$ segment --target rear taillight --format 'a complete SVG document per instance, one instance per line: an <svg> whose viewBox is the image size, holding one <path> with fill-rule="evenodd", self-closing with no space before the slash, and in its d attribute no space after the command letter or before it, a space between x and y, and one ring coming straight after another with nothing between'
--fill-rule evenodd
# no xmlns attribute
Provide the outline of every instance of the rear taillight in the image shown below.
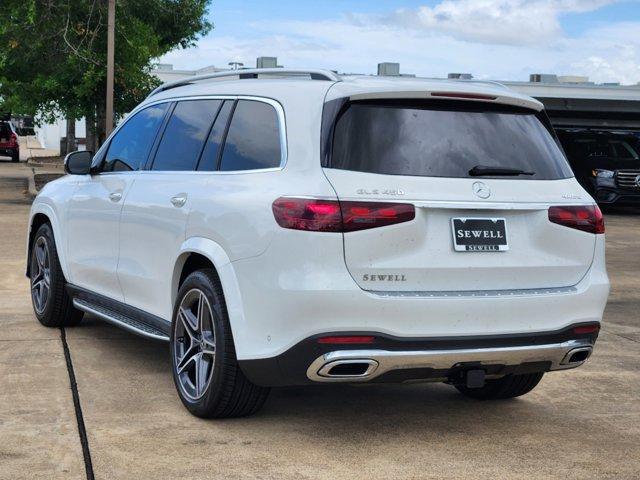
<svg viewBox="0 0 640 480"><path fill-rule="evenodd" d="M349 232L385 226L409 221L415 219L415 207L411 204L371 202L344 201L281 197L274 201L272 208L276 221L281 227L290 229L321 232Z"/></svg>
<svg viewBox="0 0 640 480"><path fill-rule="evenodd" d="M9 145L10 147L14 147L18 145L18 138L16 134L12 132L10 137L9 140Z"/></svg>
<svg viewBox="0 0 640 480"><path fill-rule="evenodd" d="M594 205L588 205L584 206L554 206L549 208L548 215L550 221L557 224L595 234L605 234L605 228L603 216L598 206Z"/></svg>
<svg viewBox="0 0 640 480"><path fill-rule="evenodd" d="M592 323L594 324L590 324L578 326L573 328L574 335L575 334L593 334L598 333L600 329L600 325L597 323Z"/></svg>

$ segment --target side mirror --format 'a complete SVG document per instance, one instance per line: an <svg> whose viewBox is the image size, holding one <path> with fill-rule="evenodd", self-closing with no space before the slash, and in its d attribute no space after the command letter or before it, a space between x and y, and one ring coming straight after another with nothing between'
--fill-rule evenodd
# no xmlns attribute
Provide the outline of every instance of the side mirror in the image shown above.
<svg viewBox="0 0 640 480"><path fill-rule="evenodd" d="M64 168L66 173L76 175L86 175L90 173L93 156L92 151L75 151L66 155L64 162Z"/></svg>

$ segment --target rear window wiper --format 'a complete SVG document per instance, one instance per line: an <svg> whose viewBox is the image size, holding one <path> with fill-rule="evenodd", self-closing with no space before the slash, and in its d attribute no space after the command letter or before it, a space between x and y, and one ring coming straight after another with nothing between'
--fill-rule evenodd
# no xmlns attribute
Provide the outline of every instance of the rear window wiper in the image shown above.
<svg viewBox="0 0 640 480"><path fill-rule="evenodd" d="M497 167L488 166L484 165L476 165L468 172L470 176L513 176L526 175L530 176L535 174L535 172L525 171L520 169Z"/></svg>

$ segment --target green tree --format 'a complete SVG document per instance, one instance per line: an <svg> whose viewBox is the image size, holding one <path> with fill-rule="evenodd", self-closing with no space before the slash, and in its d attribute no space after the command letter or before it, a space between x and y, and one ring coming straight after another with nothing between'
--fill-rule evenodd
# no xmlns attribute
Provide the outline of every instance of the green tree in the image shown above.
<svg viewBox="0 0 640 480"><path fill-rule="evenodd" d="M74 119L87 118L87 148L94 149L105 139L106 49L108 0L2 0L0 19L0 110L29 115L39 114L45 121L62 117ZM194 45L198 38L210 31L212 25L206 18L210 0L116 0L114 110L117 117L129 111L160 83L150 72L154 59L176 48L187 48Z"/></svg>

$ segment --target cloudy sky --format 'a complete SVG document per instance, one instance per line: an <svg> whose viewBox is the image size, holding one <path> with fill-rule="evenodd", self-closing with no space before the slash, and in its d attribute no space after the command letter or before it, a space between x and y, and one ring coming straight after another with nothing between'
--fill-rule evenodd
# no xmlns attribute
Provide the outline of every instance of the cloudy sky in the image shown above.
<svg viewBox="0 0 640 480"><path fill-rule="evenodd" d="M449 72L471 72L477 79L526 80L530 73L548 73L585 75L597 82L619 82L630 85L640 82L640 0L291 0L214 0L209 14L216 28L193 49L170 52L160 62L174 64L174 68L194 69L210 65L225 66L231 61L239 61L253 68L256 56L277 56L280 64L289 67L313 67L334 69L342 72L375 73L377 63L387 61L401 63L401 72L435 77L444 76Z"/></svg>

